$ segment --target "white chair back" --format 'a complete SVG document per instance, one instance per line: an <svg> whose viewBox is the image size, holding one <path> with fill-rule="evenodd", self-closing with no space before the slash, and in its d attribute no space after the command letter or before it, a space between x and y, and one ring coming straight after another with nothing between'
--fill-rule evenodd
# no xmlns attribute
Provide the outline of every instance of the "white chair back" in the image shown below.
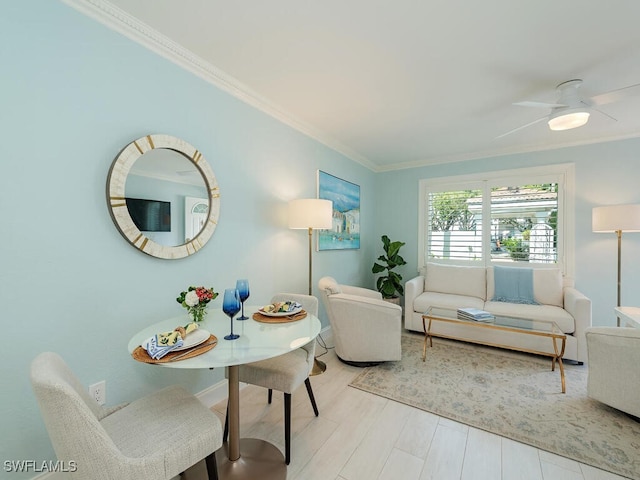
<svg viewBox="0 0 640 480"><path fill-rule="evenodd" d="M91 398L62 358L57 353L45 352L37 356L32 362L30 376L33 389L55 452L59 460L73 461L81 468L94 464L96 455L105 458L115 458L122 455L99 421L109 412Z"/></svg>
<svg viewBox="0 0 640 480"><path fill-rule="evenodd" d="M301 304L304 310L317 317L318 315L318 299L314 296L301 294L285 293L277 293L271 299L271 303L293 300ZM316 341L314 340L300 347L306 351L307 351L307 361L309 364L309 373L313 367Z"/></svg>

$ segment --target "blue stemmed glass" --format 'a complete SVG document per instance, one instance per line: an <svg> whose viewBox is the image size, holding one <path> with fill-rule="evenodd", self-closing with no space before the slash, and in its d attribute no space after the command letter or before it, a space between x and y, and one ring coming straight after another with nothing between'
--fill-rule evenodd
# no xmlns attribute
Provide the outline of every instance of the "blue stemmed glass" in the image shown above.
<svg viewBox="0 0 640 480"><path fill-rule="evenodd" d="M250 297L249 283L247 279L241 279L237 280L236 287L239 293L239 297L241 302L241 316L236 320L245 320L250 318L244 315L244 301Z"/></svg>
<svg viewBox="0 0 640 480"><path fill-rule="evenodd" d="M233 333L233 317L240 311L241 307L239 293L237 289L226 289L224 292L222 311L230 317L231 327L231 333L223 338L226 340L233 340L238 339L240 335Z"/></svg>

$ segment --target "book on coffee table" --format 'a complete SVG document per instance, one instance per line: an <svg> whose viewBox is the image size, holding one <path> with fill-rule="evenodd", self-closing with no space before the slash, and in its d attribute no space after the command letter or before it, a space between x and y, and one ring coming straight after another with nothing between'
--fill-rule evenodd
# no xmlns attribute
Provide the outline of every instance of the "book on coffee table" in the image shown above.
<svg viewBox="0 0 640 480"><path fill-rule="evenodd" d="M458 318L463 320L482 321L491 321L495 319L495 316L489 312L482 310L474 308L469 307L467 308L458 308L457 311Z"/></svg>

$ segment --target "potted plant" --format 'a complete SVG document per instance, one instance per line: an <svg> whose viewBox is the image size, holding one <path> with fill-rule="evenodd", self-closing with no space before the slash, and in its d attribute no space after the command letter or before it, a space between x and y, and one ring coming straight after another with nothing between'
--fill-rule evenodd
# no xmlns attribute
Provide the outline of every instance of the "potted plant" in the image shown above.
<svg viewBox="0 0 640 480"><path fill-rule="evenodd" d="M386 275L378 277L376 285L377 289L382 295L384 299L394 299L394 303L399 303L399 296L404 294L401 275L393 271L397 266L405 265L406 261L399 254L400 249L406 243L398 241L391 241L385 234L381 238L383 244L383 248L386 255L379 256L377 260L382 263L375 262L372 268L372 273L376 274L381 273L386 271Z"/></svg>

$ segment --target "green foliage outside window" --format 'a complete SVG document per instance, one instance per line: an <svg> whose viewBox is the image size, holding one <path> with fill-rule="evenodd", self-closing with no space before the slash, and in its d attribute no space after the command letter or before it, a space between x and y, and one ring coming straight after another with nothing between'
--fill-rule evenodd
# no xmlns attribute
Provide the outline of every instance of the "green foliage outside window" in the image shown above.
<svg viewBox="0 0 640 480"><path fill-rule="evenodd" d="M476 223L474 219L474 215L469 210L467 201L471 198L478 196L480 192L471 190L466 190L462 191L457 191L436 193L431 196L431 227L433 231L450 231L457 224L462 231L476 230Z"/></svg>
<svg viewBox="0 0 640 480"><path fill-rule="evenodd" d="M529 246L528 242L523 239L517 238L508 238L503 241L503 244L512 259L516 261L529 261Z"/></svg>

